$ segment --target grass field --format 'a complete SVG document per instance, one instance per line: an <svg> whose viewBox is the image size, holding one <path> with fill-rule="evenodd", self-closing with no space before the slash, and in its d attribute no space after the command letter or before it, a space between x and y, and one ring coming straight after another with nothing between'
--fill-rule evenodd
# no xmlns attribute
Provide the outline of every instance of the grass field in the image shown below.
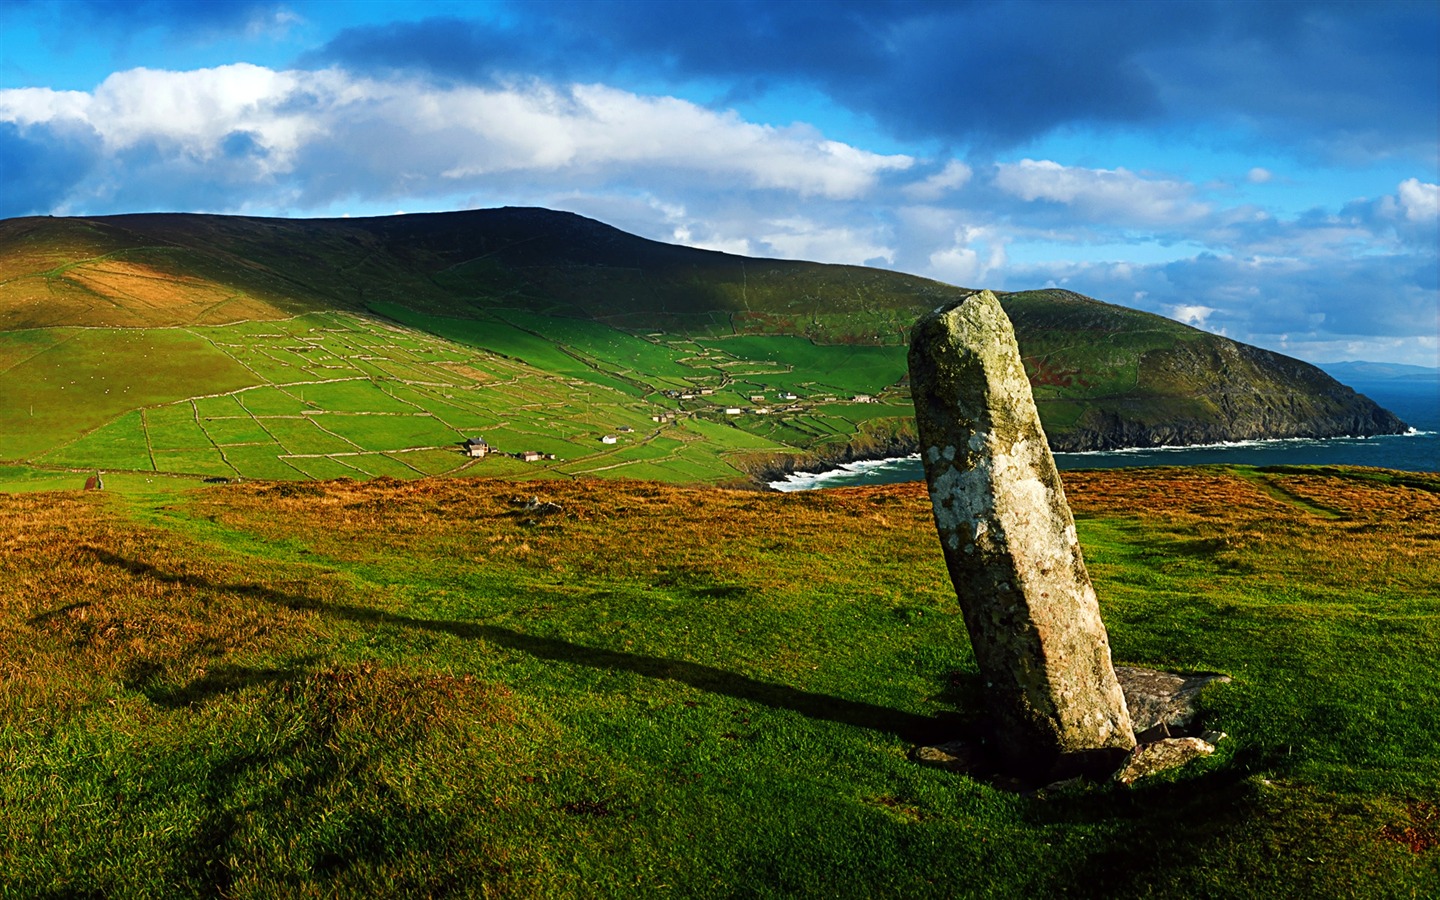
<svg viewBox="0 0 1440 900"><path fill-rule="evenodd" d="M1118 662L1234 676L1204 696L1206 725L1229 733L1215 756L1128 789L1100 783L1029 792L912 763L910 748L972 726L980 712L974 662L936 544L927 501L917 484L776 496L625 481L388 480L227 485L179 494L164 478L114 475L106 493L10 493L0 502L0 896L881 896L1430 897L1440 890L1440 665L1432 651L1440 640L1440 479L1365 470L1211 470L1067 471L1065 480ZM550 514L525 508L533 495L560 507Z"/></svg>
<svg viewBox="0 0 1440 900"><path fill-rule="evenodd" d="M0 459L77 472L89 469L253 478L412 476L476 469L459 451L462 439L482 434L505 453L534 450L555 455L554 472L627 474L621 464L659 480L725 482L745 477L724 459L737 450L788 452L818 436L842 441L857 433L860 422L882 411L862 404L831 404L805 414L826 424L820 428L792 428L778 417L718 430L700 424L684 433L685 453L655 453L645 459L597 444L600 436L624 426L649 434L657 414L679 414L678 428L737 404L750 408L749 394L765 393L772 405L785 389L878 393L899 379L897 348L819 346L802 339L745 337L705 342L647 340L589 321L557 319L507 309L486 320L443 319L377 303L408 326L337 312L205 328L49 330L0 335ZM429 451L421 467L384 460L381 453ZM796 355L797 367L770 362L777 348ZM702 385L713 394L685 401L676 397ZM372 466L357 465L356 454L370 454ZM518 474L533 475L545 464L521 468Z"/></svg>

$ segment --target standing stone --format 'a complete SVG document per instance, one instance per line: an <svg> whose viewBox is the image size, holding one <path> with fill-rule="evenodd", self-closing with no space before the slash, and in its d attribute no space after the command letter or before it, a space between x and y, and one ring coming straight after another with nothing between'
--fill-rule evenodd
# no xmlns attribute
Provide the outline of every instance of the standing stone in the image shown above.
<svg viewBox="0 0 1440 900"><path fill-rule="evenodd" d="M1074 524L1037 412L1010 321L993 293L984 290L922 317L912 332L909 367L923 461L942 549L964 616L995 721L994 737L1008 766L1048 773L1110 768L1136 744L1125 700L1112 665L1107 635L1081 553Z"/></svg>

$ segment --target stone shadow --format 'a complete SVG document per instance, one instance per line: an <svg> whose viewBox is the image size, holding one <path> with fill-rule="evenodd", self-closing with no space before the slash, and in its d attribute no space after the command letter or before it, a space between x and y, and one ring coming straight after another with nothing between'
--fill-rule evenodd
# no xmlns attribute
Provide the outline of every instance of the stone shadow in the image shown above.
<svg viewBox="0 0 1440 900"><path fill-rule="evenodd" d="M333 603L252 583L221 583L197 576L165 572L149 564L91 546L84 548L104 564L120 567L137 575L202 590L225 592L250 597L293 610L303 610L362 624L391 626L484 641L545 660L678 682L699 690L792 712L814 720L827 721L892 734L908 742L924 744L954 736L960 716L925 716L749 677L713 666L658 656L620 651L534 635L497 625L409 616L351 604ZM147 694L157 703L181 705L251 684L292 679L306 670L299 665L273 669L218 669L179 688Z"/></svg>

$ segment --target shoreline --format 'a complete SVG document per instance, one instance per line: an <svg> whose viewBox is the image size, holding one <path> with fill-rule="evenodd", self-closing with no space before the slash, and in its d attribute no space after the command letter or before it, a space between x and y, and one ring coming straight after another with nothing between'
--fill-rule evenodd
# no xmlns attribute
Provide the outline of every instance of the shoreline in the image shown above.
<svg viewBox="0 0 1440 900"><path fill-rule="evenodd" d="M1056 458L1110 457L1156 453L1174 453L1254 449L1278 449L1286 446L1323 445L1339 442L1367 442L1397 438L1421 438L1438 436L1440 432L1410 428L1406 432L1375 435L1342 435L1322 438L1310 437L1260 438L1237 441L1223 441L1200 444L1144 446L1099 450L1067 451L1051 451ZM822 470L811 471L789 470L780 479L767 479L762 483L771 490L781 492L795 492L823 488L826 481L910 461L920 462L919 451L900 455L851 459ZM1068 466L1063 468L1084 468L1084 466Z"/></svg>

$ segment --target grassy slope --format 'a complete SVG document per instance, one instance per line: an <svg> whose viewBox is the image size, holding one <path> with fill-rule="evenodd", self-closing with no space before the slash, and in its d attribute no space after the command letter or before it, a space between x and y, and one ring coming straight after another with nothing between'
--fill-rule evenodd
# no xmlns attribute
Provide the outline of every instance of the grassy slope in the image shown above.
<svg viewBox="0 0 1440 900"><path fill-rule="evenodd" d="M119 475L121 493L5 495L0 507L0 893L266 897L329 894L960 896L1431 896L1440 886L1437 617L1440 481L1379 473L1149 470L1066 474L1118 662L1233 673L1236 682L1206 695L1207 724L1231 733L1215 757L1131 790L1100 786L1027 795L908 762L908 748L958 729L977 715L973 659L939 558L923 492L915 485L779 496L599 481L518 486L488 480L234 485L180 496ZM562 510L541 516L516 503L536 493Z"/></svg>
<svg viewBox="0 0 1440 900"><path fill-rule="evenodd" d="M34 459L138 408L236 388L326 375L284 346L264 346L265 323L308 311L374 312L471 346L523 360L540 369L649 403L646 416L659 411L658 391L709 386L714 399L687 407L696 414L744 403L751 393L877 393L904 376L904 332L919 312L961 295L961 288L873 269L737 257L646 241L576 216L539 210L509 209L360 220L273 220L187 215L147 215L84 219L17 219L0 222L0 435L0 459ZM1234 345L1173 322L1055 290L1007 295L1051 440L1062 449L1306 433L1374 430L1384 424L1312 367ZM855 417L814 410L737 424L767 440L828 455L838 444L890 444L909 416L900 391L897 406L861 435ZM153 371L112 332L97 331L76 343L64 326L101 325L143 329L143 342L208 340L254 374L204 380L230 362L197 359ZM132 372L145 383L128 392L65 394L41 377L41 362L59 373L102 366ZM151 461L207 474L297 471L254 449L235 452L243 464L162 454ZM380 340L374 353L348 355L349 365L377 383L438 379L412 360L383 361L392 342ZM111 466L110 455L68 452L49 461L78 468ZM722 444L708 459L711 480L740 477L718 458L734 447ZM419 449L429 444L417 438L407 449L379 439L374 450ZM696 473L662 468L657 476L685 480Z"/></svg>

